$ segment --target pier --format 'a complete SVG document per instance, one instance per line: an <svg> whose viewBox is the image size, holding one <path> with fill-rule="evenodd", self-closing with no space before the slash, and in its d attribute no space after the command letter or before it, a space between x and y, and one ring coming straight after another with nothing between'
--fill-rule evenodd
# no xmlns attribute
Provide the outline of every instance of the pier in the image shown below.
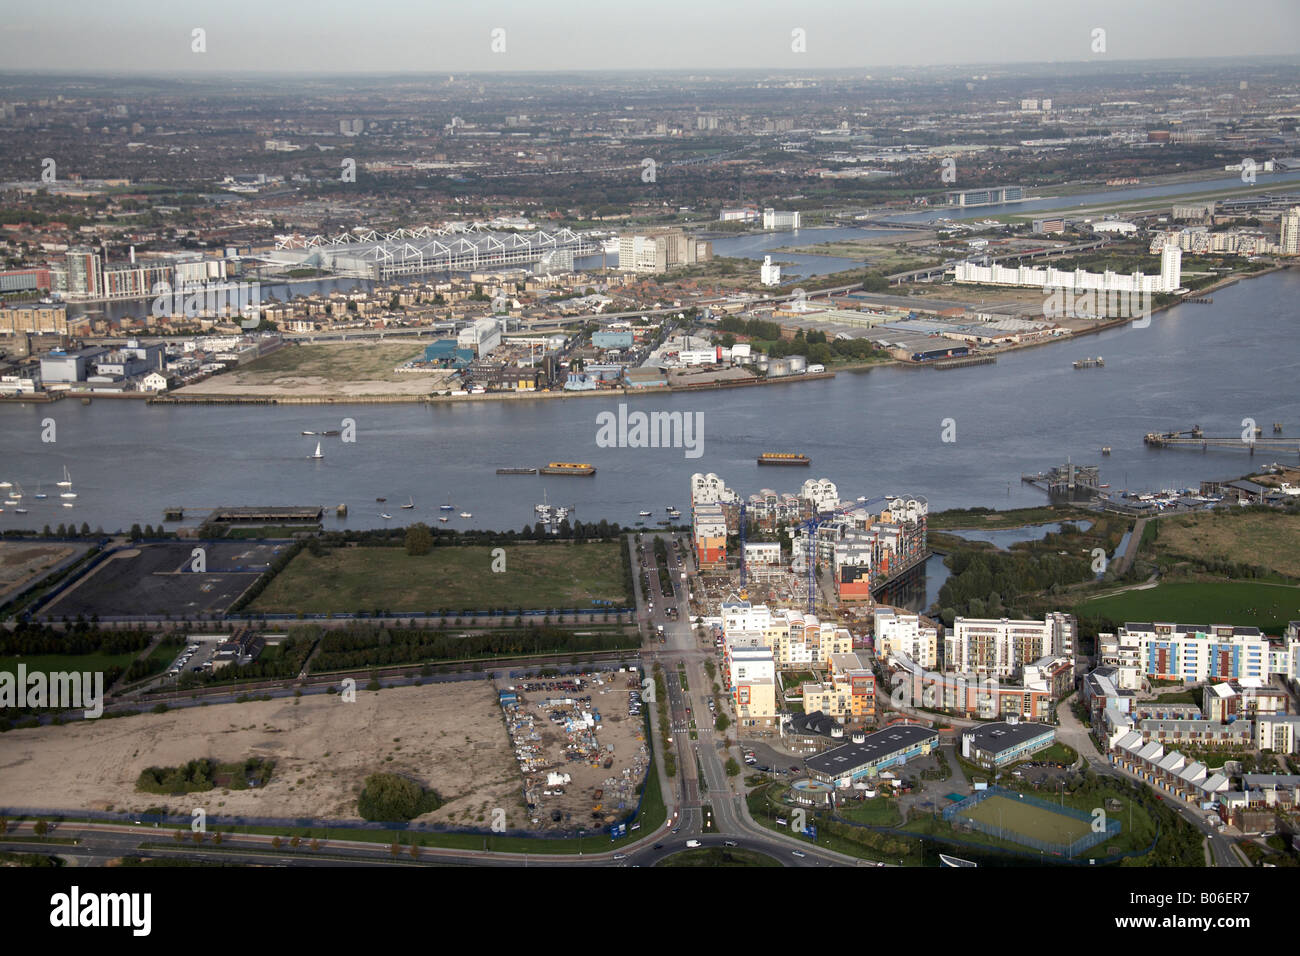
<svg viewBox="0 0 1300 956"><path fill-rule="evenodd" d="M1022 482L1034 485L1045 491L1051 496L1063 496L1072 499L1083 497L1096 497L1101 495L1099 467L1094 465L1076 465L1069 462L1061 466L1054 467L1045 472L1021 475Z"/></svg>
<svg viewBox="0 0 1300 956"><path fill-rule="evenodd" d="M1255 427L1253 436L1239 435L1228 437L1206 436L1200 425L1187 430L1160 433L1152 432L1145 435L1143 440L1146 445L1158 448L1200 448L1203 452L1210 447L1246 449L1253 455L1256 447L1300 454L1300 438L1263 438L1261 428ZM1280 431L1280 423L1274 423L1274 431Z"/></svg>
<svg viewBox="0 0 1300 956"><path fill-rule="evenodd" d="M996 355L976 355L957 358L939 360L929 363L929 367L938 370L944 370L996 363Z"/></svg>

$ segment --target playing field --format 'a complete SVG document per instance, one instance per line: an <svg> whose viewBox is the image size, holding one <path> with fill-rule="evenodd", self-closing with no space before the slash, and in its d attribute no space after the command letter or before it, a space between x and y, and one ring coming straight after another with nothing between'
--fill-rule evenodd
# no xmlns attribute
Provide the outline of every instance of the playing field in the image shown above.
<svg viewBox="0 0 1300 956"><path fill-rule="evenodd" d="M493 572L493 548L485 546L437 547L424 556L409 556L404 547L331 549L318 558L304 550L270 583L249 609L256 612L278 613L315 612L332 613L379 609L397 613L450 610L590 608L594 599L612 601L621 608L631 600L625 590L620 544L614 541L583 544L505 545L504 570Z"/></svg>
<svg viewBox="0 0 1300 956"><path fill-rule="evenodd" d="M1163 621L1188 624L1228 624L1257 627L1268 633L1281 633L1288 621L1300 618L1300 587L1244 581L1226 582L1169 582L1149 589L1129 591L1109 597L1092 600L1075 606L1074 613L1081 617L1103 616L1113 621Z"/></svg>
<svg viewBox="0 0 1300 956"><path fill-rule="evenodd" d="M1023 801L996 794L969 809L961 812L960 817L979 821L990 827L1001 827L1007 839L1015 839L1014 834L1045 842L1067 845L1091 832L1087 821L1056 813Z"/></svg>

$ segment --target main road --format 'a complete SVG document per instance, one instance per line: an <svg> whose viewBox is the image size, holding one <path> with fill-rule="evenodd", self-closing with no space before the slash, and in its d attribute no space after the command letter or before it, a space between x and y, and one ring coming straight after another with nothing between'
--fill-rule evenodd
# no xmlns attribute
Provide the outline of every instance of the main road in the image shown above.
<svg viewBox="0 0 1300 956"><path fill-rule="evenodd" d="M862 866L865 861L816 846L805 838L788 837L755 823L748 811L741 775L727 776L725 765L729 757L741 763L738 744L728 748L726 737L715 730L713 712L709 707L713 684L704 662L716 656L712 646L703 646L691 624L689 601L692 557L686 538L677 534L645 532L642 551L634 552L640 563L635 576L645 580L649 599L638 612L645 619L652 644L647 656L650 664L660 663L668 696L668 711L678 770L674 829L669 836L626 853L629 864L648 865L684 849L686 840L698 840L702 846L730 845L764 853L792 866ZM667 573L671 593L663 593L652 542L658 537L667 544ZM722 694L720 708L736 724L729 698ZM685 673L685 687L678 675Z"/></svg>

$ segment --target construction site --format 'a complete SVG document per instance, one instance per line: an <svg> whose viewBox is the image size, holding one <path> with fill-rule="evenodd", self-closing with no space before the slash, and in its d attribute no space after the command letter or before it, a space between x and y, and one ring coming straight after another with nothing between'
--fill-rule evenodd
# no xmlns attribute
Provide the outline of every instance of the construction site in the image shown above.
<svg viewBox="0 0 1300 956"><path fill-rule="evenodd" d="M640 673L632 669L555 679L526 681L500 688L498 695L522 779L523 798L533 829L570 832L606 828L633 815L638 806L639 794L652 756L647 740L640 696Z"/></svg>

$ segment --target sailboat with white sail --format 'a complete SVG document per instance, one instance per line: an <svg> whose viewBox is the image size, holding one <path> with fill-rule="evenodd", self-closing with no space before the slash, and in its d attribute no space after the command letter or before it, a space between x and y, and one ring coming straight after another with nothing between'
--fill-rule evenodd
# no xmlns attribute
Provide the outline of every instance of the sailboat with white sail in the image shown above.
<svg viewBox="0 0 1300 956"><path fill-rule="evenodd" d="M316 446L315 451L309 458L315 460L323 459L323 455L321 447L319 440Z"/></svg>

